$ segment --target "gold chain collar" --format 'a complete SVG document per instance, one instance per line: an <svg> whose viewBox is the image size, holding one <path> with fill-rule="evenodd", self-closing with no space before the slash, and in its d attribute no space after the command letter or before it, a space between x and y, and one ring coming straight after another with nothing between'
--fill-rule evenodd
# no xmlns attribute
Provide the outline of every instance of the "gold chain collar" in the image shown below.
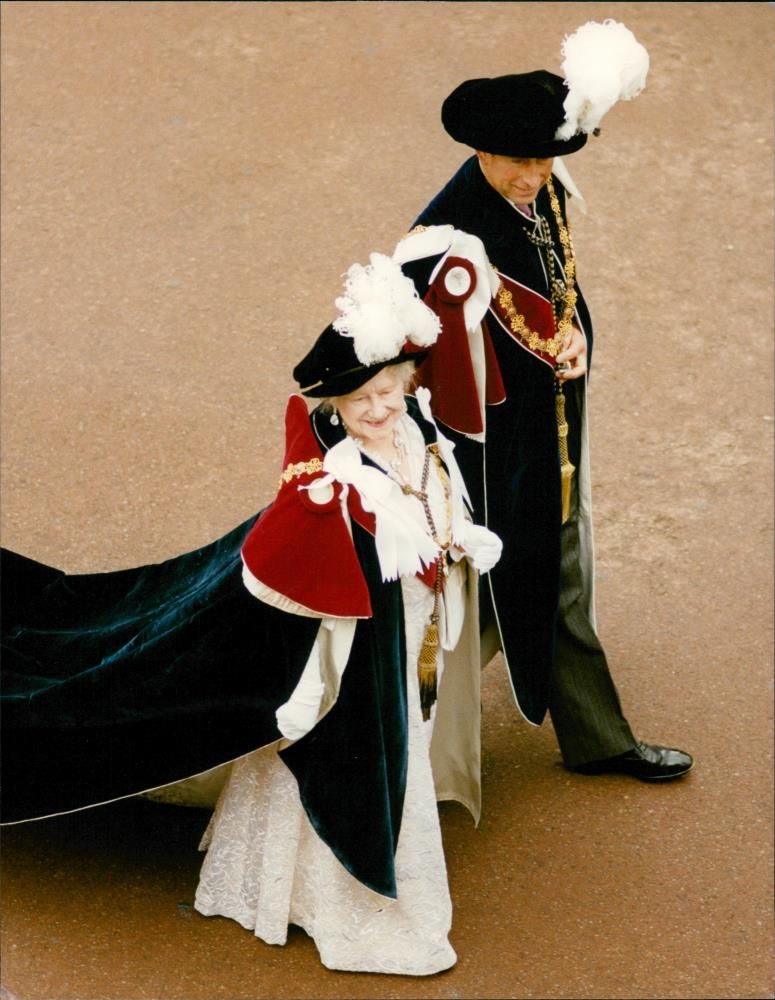
<svg viewBox="0 0 775 1000"><path fill-rule="evenodd" d="M558 198L554 189L551 177L546 182L550 203L558 228L559 240L563 250L563 261L566 283L561 312L555 311L556 332L553 338L544 338L528 327L523 315L518 312L514 305L511 292L501 283L498 293L498 301L514 332L533 350L547 354L554 359L564 347L565 339L571 327L577 299L575 284L575 258L569 228L563 218Z"/></svg>

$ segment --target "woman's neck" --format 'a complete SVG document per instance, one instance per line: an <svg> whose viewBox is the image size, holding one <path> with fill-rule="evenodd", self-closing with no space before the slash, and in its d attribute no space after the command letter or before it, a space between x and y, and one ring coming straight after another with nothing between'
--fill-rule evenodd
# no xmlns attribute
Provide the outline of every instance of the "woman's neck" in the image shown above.
<svg viewBox="0 0 775 1000"><path fill-rule="evenodd" d="M357 442L362 451L396 474L403 482L408 482L410 475L410 467L407 452L406 442L399 426L397 424L388 438L372 441L366 441L347 431Z"/></svg>

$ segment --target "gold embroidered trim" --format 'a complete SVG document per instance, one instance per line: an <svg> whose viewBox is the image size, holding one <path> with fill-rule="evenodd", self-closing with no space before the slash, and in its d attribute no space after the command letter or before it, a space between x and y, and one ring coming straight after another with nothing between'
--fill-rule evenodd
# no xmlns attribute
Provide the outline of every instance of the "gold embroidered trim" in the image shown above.
<svg viewBox="0 0 775 1000"><path fill-rule="evenodd" d="M278 489L293 479L303 475L323 471L323 462L318 458L314 458L306 462L291 463L286 468L281 475L278 485Z"/></svg>

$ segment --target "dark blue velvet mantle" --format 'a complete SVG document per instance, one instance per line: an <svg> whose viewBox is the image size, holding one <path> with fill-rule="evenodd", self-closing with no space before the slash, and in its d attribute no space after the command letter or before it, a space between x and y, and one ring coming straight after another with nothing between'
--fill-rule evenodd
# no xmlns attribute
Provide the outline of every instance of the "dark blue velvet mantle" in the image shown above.
<svg viewBox="0 0 775 1000"><path fill-rule="evenodd" d="M8 550L2 550L2 823L19 822L84 808L149 790L201 772L280 739L274 712L290 695L309 656L320 623L317 619L286 614L257 601L243 585L240 551L255 516L205 547L160 563L107 573L69 575ZM359 621L337 703L308 735L280 753L296 777L305 810L318 832L352 874L381 895L396 896L394 857L399 836L407 767L405 637L400 583L382 584L372 535L353 523L353 539L370 590L373 618ZM338 433L325 421L327 436Z"/></svg>

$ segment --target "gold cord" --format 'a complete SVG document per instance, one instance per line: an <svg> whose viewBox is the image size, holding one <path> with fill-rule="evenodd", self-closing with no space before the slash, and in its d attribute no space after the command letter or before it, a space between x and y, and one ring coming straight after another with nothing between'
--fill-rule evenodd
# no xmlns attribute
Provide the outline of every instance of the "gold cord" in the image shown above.
<svg viewBox="0 0 775 1000"><path fill-rule="evenodd" d="M555 403L558 433L561 480L562 520L563 525L570 517L570 507L572 479L575 467L570 461L568 449L568 426L565 415L565 397L562 385L558 382L556 386Z"/></svg>
<svg viewBox="0 0 775 1000"><path fill-rule="evenodd" d="M434 585L434 601L429 623L426 629L418 658L418 677L422 715L424 722L429 720L432 706L437 698L437 657L439 645L439 604L446 562L446 554L451 542L451 517L450 484L442 463L437 443L427 447L420 491L407 484L401 488L406 495L412 495L421 501L432 538L442 551L436 561L436 571ZM449 538L444 542L440 540L430 508L427 490L431 455L433 455L444 492L449 526Z"/></svg>

